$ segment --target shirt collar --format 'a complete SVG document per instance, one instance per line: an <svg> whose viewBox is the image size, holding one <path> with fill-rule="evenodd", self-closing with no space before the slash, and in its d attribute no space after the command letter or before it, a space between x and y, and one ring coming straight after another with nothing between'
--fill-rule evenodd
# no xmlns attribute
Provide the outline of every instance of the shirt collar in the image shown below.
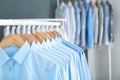
<svg viewBox="0 0 120 80"><path fill-rule="evenodd" d="M14 57L13 55L13 59L17 61L18 63L22 64L23 61L27 55L30 49L30 46L28 42L25 42L23 45L18 51L15 55Z"/></svg>
<svg viewBox="0 0 120 80"><path fill-rule="evenodd" d="M64 12L66 8L66 6L64 2L62 2L62 3L59 7L62 12Z"/></svg>
<svg viewBox="0 0 120 80"><path fill-rule="evenodd" d="M23 45L17 52L13 57L13 59L19 63L20 64L22 64L23 61L27 55L30 48L30 44L29 46L28 42L25 42ZM1 47L0 49L0 66L4 65L10 58Z"/></svg>
<svg viewBox="0 0 120 80"><path fill-rule="evenodd" d="M69 8L70 7L72 7L72 4L70 0L68 3Z"/></svg>
<svg viewBox="0 0 120 80"><path fill-rule="evenodd" d="M41 49L43 48L42 43L41 45L38 41L37 44L36 44L40 50Z"/></svg>
<svg viewBox="0 0 120 80"><path fill-rule="evenodd" d="M3 64L4 66L4 62L5 64L9 59L9 58L2 48L0 48L0 68Z"/></svg>
<svg viewBox="0 0 120 80"><path fill-rule="evenodd" d="M32 42L31 48L32 50L36 50L37 52L38 47L35 42Z"/></svg>

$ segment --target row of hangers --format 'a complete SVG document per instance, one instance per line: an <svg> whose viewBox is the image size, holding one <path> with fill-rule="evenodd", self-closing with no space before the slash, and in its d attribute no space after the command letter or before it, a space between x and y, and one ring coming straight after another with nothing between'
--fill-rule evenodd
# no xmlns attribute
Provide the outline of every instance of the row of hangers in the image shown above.
<svg viewBox="0 0 120 80"><path fill-rule="evenodd" d="M24 43L26 41L31 45L34 40L35 44L38 40L39 43L42 43L44 39L46 41L48 38L51 42L52 38L59 37L61 37L61 34L59 32L55 31L50 31L52 32L38 32L31 34L11 34L3 38L1 42L0 41L0 46L1 48L5 48L8 47L8 46L13 44L19 47L21 47Z"/></svg>
<svg viewBox="0 0 120 80"><path fill-rule="evenodd" d="M10 34L21 34L19 33L26 34L24 33L31 34L37 32L44 32L49 31L53 31L56 30L57 32L60 27L59 26L55 26L45 25L47 26L43 25L40 26L30 25L25 26L27 25L19 25L17 26L11 26L13 27L9 26L6 26L5 31L5 36L6 36Z"/></svg>

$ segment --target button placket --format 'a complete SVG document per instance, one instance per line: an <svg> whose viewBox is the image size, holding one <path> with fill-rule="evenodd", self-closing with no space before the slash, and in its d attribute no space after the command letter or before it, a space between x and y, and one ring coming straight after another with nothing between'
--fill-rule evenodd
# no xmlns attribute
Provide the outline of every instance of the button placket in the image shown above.
<svg viewBox="0 0 120 80"><path fill-rule="evenodd" d="M12 59L10 59L8 63L8 68L10 76L10 79L8 80L14 80L14 66L16 62Z"/></svg>

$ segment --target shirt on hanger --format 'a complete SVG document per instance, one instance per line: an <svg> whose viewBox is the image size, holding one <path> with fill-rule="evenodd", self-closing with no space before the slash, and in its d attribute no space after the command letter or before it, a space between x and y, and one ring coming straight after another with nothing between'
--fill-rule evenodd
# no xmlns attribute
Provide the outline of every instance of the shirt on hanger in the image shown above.
<svg viewBox="0 0 120 80"><path fill-rule="evenodd" d="M80 21L81 25L80 23L81 29L81 33L80 40L81 38L80 42L80 46L85 47L86 45L86 11L83 5L83 2L81 1L79 1L79 9L81 9L81 15L80 13L81 18L80 16Z"/></svg>
<svg viewBox="0 0 120 80"><path fill-rule="evenodd" d="M66 78L69 79L69 69L70 61L69 63L70 57L65 55L64 56L60 54L62 53L58 51L59 50L54 49L49 45L51 45L48 41L48 40L47 38L47 42L42 43L43 47L44 46L46 47L42 48L43 49L39 51L45 51L47 56L49 55L50 58L50 55L52 59L53 58L54 60L56 56L57 60L58 58L62 59L65 65L66 65L65 70L66 70L66 74L62 76L68 77ZM73 68L72 66L71 68ZM39 46L40 46L40 45L39 44ZM54 58L53 57L54 55Z"/></svg>
<svg viewBox="0 0 120 80"><path fill-rule="evenodd" d="M103 36L103 42L102 40L103 44L104 44L108 45L109 41L109 8L105 2L102 2L102 4L104 15L104 27L103 31L104 29Z"/></svg>
<svg viewBox="0 0 120 80"><path fill-rule="evenodd" d="M82 65L84 65L84 71L85 71L87 72L83 72L85 73L81 75L85 76L83 80L85 79L86 80L91 80L91 76L90 73L87 62L84 52L81 48L67 41L62 38L61 40L63 43L64 44L69 47L75 51L79 53L80 58L84 58L81 60L83 60ZM82 56L81 57L81 55L82 55Z"/></svg>
<svg viewBox="0 0 120 80"><path fill-rule="evenodd" d="M70 31L70 35L69 33L70 37L70 42L74 43L75 41L75 37L76 27L75 16L74 12L75 12L71 2L70 0L67 4L67 5L69 12L70 16L69 14L70 20L70 27L69 25Z"/></svg>
<svg viewBox="0 0 120 80"><path fill-rule="evenodd" d="M113 9L111 3L107 3L107 4L109 8L109 40L110 42L114 42L114 37L113 24Z"/></svg>
<svg viewBox="0 0 120 80"><path fill-rule="evenodd" d="M37 69L34 59L35 58L31 55L34 54L30 52L30 47L28 43L26 41L23 46L20 48L16 47L15 45L11 45L4 49L0 48L0 80L31 80L33 79L40 80L40 76L38 70L37 72L38 67Z"/></svg>
<svg viewBox="0 0 120 80"><path fill-rule="evenodd" d="M76 73L79 71L76 69L76 66L79 65L74 63L76 63L76 59L75 61L76 57L74 58L75 55L72 53L73 52L69 50L71 49L66 49L68 48L63 45L61 45L55 42L53 38L52 41L52 42L49 41L48 45L50 43L53 43L53 45L51 46L52 47L47 49L54 50L54 53L57 52L55 50L60 51L62 54L61 53L62 57L65 56L65 54L71 57L70 60L70 74L68 75L70 75L69 79L72 80L80 80L76 78L78 77ZM54 44L54 43L55 43L56 44ZM67 50L67 51L66 52L66 50ZM60 53L59 52L59 54L60 54ZM64 55L63 54L64 52ZM74 65L75 65L75 66L74 67Z"/></svg>
<svg viewBox="0 0 120 80"><path fill-rule="evenodd" d="M56 8L55 14L55 18L64 19L66 19L65 26L64 24L64 29L65 31L63 35L64 38L69 41L70 39L70 35L71 37L70 32L70 16L68 8L64 2L62 2L62 4ZM67 36L66 37L66 35L67 35Z"/></svg>
<svg viewBox="0 0 120 80"><path fill-rule="evenodd" d="M80 64L76 63L77 61L79 61L78 56L73 51L71 51L72 50L65 46L66 46L58 43L55 46L52 47L54 48L61 51L61 52L72 56L71 57L74 57L71 60L74 60L72 61L74 63L75 66L73 66L73 69L71 68L72 72L71 72L71 78L72 80L77 79L77 80L80 80L76 78L78 77L79 73L77 73L78 72L78 66ZM77 59L77 60L76 60ZM77 73L77 74L76 73Z"/></svg>
<svg viewBox="0 0 120 80"><path fill-rule="evenodd" d="M98 9L96 5L92 5L94 6L93 13L93 20L94 32L94 43L95 45L98 44L98 29L99 31L98 22Z"/></svg>
<svg viewBox="0 0 120 80"><path fill-rule="evenodd" d="M45 56L41 53L42 54L38 55L38 52L35 51L36 48L35 47L32 48L31 49L29 45L26 41L23 46L20 48L17 47L13 45L9 46L8 47L4 49L0 48L0 54L1 52L0 57L1 57L0 60L0 79L3 80L63 80L61 79L60 70L63 71L60 68L62 67L57 63L59 62L54 62L56 61L50 59L50 58ZM35 49L33 51L33 48ZM16 54L13 54L14 53Z"/></svg>
<svg viewBox="0 0 120 80"><path fill-rule="evenodd" d="M97 29L99 29L98 34L98 45L101 45L102 44L103 36L103 26L104 18L104 14L103 9L100 3L98 3L100 2L96 3L96 5L98 9L98 19L99 23L98 24L99 28Z"/></svg>
<svg viewBox="0 0 120 80"><path fill-rule="evenodd" d="M81 15L80 17L80 12L81 12L78 6L78 5L77 1L74 5L75 14L76 24L76 32L75 36L76 34L75 39L75 44L80 46L80 37L81 33L80 35L81 31L80 20Z"/></svg>
<svg viewBox="0 0 120 80"><path fill-rule="evenodd" d="M52 68L50 72L49 70L47 73L45 71L41 71L41 68L38 69L39 72L41 72L42 78L43 80L47 80L51 79L56 80L63 80L68 78L65 76L61 76L67 74L65 73L65 69L64 66L65 66L62 60L61 59L56 57L52 55L52 59L51 56L47 54L46 56L46 52L39 46L35 46L37 45L33 43L31 48L33 52L34 50L37 54L37 56L36 57L41 59L41 57L45 58L44 57L48 60L47 63L51 63L50 67L51 66L53 65L51 64L55 64L56 65L55 69L58 69L54 72L57 72L53 74L55 74L54 77L52 73L53 73ZM38 63L41 61L36 60L37 63L36 63L38 67L42 65ZM46 69L47 71L49 68L49 65L48 66L47 64L43 66L48 68L48 69ZM52 63L53 62L55 63Z"/></svg>
<svg viewBox="0 0 120 80"><path fill-rule="evenodd" d="M87 17L86 28L86 46L89 47L93 47L94 36L92 35L94 35L93 32L93 21L92 14L92 10L89 4L87 14L86 19Z"/></svg>

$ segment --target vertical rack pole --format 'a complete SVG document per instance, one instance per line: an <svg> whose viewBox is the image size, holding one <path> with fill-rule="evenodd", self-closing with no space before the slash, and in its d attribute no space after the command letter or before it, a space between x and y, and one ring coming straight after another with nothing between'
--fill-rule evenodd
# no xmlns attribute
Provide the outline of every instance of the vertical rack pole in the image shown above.
<svg viewBox="0 0 120 80"><path fill-rule="evenodd" d="M109 51L109 80L112 80L112 68L111 65L112 67L111 60L111 42L108 47Z"/></svg>

